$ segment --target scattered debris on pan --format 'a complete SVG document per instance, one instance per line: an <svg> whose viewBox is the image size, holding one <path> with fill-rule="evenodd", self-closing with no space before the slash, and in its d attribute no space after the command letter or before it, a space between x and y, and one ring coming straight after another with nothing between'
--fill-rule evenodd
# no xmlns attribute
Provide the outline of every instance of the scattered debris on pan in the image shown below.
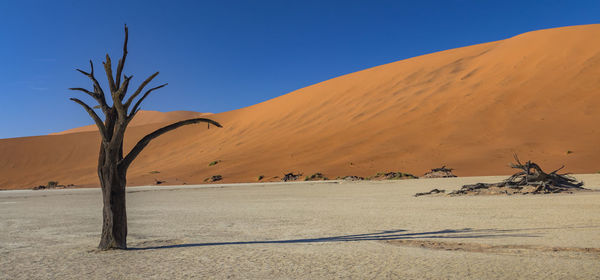
<svg viewBox="0 0 600 280"><path fill-rule="evenodd" d="M323 173L318 172L311 175L312 176L307 176L305 177L305 181L317 181L330 180L322 174Z"/></svg>
<svg viewBox="0 0 600 280"><path fill-rule="evenodd" d="M561 174L556 173L565 167L564 166L549 173L544 172L539 165L533 162L529 161L523 164L515 153L514 158L516 163L512 163L510 167L521 170L500 183L479 183L468 185L464 185L461 189L453 191L446 195L450 196L479 195L505 195L528 194L572 193L578 191L587 191L588 189L583 188L584 183L578 181L567 173ZM445 192L435 189L426 193L418 193L414 196L431 195L439 195Z"/></svg>
<svg viewBox="0 0 600 280"><path fill-rule="evenodd" d="M458 177L452 173L453 168L446 168L446 166L442 166L441 168L435 168L428 172L424 174L421 178L443 178Z"/></svg>
<svg viewBox="0 0 600 280"><path fill-rule="evenodd" d="M409 173L397 172L389 172L385 173L381 172L379 173L378 173L374 176L367 178L369 180L392 180L411 179L417 179L419 178Z"/></svg>
<svg viewBox="0 0 600 280"><path fill-rule="evenodd" d="M434 189L428 192L416 193L415 196L416 197L424 195L437 194L441 193L445 193L445 190Z"/></svg>
<svg viewBox="0 0 600 280"><path fill-rule="evenodd" d="M361 181L366 179L364 177L356 176L341 176L343 177L339 177L335 178L338 180L353 181Z"/></svg>
<svg viewBox="0 0 600 280"><path fill-rule="evenodd" d="M77 187L73 184L63 185L60 184L56 181L49 181L46 185L42 185L36 186L31 189L36 190L56 189L61 189Z"/></svg>

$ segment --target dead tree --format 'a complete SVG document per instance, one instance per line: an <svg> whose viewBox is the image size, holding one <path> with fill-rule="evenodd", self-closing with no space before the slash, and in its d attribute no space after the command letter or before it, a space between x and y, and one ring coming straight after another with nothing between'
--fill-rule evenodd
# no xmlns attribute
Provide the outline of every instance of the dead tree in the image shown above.
<svg viewBox="0 0 600 280"><path fill-rule="evenodd" d="M204 118L197 118L180 121L161 128L145 136L125 155L123 149L124 136L127 126L139 111L141 103L148 97L150 93L167 85L163 84L149 89L142 94L145 88L159 73L155 73L143 81L133 93L127 97L127 92L132 76L123 75L124 66L127 55L128 29L125 25L125 37L122 57L118 62L115 75L113 76L111 60L108 54L103 65L108 81L109 93L105 94L94 74L94 66L90 59L90 72L75 69L90 79L93 85L93 90L82 88L70 88L70 90L83 92L93 98L99 105L92 107L77 98L70 99L83 107L94 121L99 131L101 139L97 170L101 186L103 199L103 225L99 248L103 250L112 249L126 249L127 226L126 205L126 177L127 171L133 161L152 140L165 133L186 125L205 122L221 128L220 124L212 120ZM104 122L100 117L93 108L98 108L104 114Z"/></svg>
<svg viewBox="0 0 600 280"><path fill-rule="evenodd" d="M545 173L538 164L528 161L524 164L519 160L518 156L514 154L515 163L510 164L512 168L521 170L503 181L496 183L479 183L467 185L463 185L461 189L450 192L450 196L477 194L504 194L508 195L517 194L544 194L579 191L588 190L582 187L584 183L578 181L567 173L563 174L556 173L561 170L564 166L549 173ZM433 189L432 191L414 194L418 196L444 193L444 190ZM444 167L436 170L442 170L446 167Z"/></svg>
<svg viewBox="0 0 600 280"><path fill-rule="evenodd" d="M567 174L558 174L557 172L563 169L564 165L557 169L549 173L546 173L535 163L528 161L525 164L521 163L517 155L515 153L514 158L516 163L511 164L511 168L519 169L523 170L513 175L501 183L509 187L532 186L537 186L535 193L544 192L556 192L560 189L571 189L573 188L580 189L583 184Z"/></svg>
<svg viewBox="0 0 600 280"><path fill-rule="evenodd" d="M459 190L449 193L452 195L459 195L476 192L494 187L499 188L507 188L514 192L520 193L526 187L533 187L528 193L537 194L566 192L574 190L583 190L583 182L579 182L568 174L558 174L557 172L564 168L564 166L549 173L544 172L539 165L533 162L529 161L523 164L515 153L514 158L516 163L512 163L510 167L522 170L514 174L501 182L492 184L484 183L480 183L469 185L465 185Z"/></svg>

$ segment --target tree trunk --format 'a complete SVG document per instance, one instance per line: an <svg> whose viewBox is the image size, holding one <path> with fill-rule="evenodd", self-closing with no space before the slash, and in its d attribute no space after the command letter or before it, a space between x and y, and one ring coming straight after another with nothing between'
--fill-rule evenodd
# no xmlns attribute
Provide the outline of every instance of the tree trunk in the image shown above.
<svg viewBox="0 0 600 280"><path fill-rule="evenodd" d="M117 249L126 249L127 225L125 185L126 187L126 170L120 170L116 165L114 160L112 165L109 159L107 163L99 167L99 175L101 183L103 199L103 225L101 239L99 246L100 250Z"/></svg>

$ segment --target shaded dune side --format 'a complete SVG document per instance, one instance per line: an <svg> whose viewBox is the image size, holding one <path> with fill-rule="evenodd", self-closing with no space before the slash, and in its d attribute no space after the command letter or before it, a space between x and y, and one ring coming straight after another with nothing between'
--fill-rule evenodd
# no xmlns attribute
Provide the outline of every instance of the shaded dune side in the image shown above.
<svg viewBox="0 0 600 280"><path fill-rule="evenodd" d="M377 172L399 170L420 175L431 168L444 164L453 168L458 176L512 174L507 165L516 151L522 159L532 159L550 171L565 163L569 172L588 173L600 171L600 164L596 159L600 157L600 130L595 127L600 121L600 47L600 25L586 25L529 32L509 39L430 54L372 68L316 84L250 107L210 116L224 125L223 129L206 129L205 125L185 127L165 135L151 143L132 166L129 175L129 185L151 184L155 179L166 180L168 184L199 183L206 177L218 174L224 177L223 182L254 182L259 174L268 178L291 171L301 172L307 175L320 171L329 177L345 175L371 175ZM0 188L24 188L52 180L83 185L97 185L95 170L98 142L96 132L85 132L66 135L31 137L0 140ZM127 149L144 134L160 126L156 123L131 128L127 136ZM219 164L209 167L208 162L221 159Z"/></svg>

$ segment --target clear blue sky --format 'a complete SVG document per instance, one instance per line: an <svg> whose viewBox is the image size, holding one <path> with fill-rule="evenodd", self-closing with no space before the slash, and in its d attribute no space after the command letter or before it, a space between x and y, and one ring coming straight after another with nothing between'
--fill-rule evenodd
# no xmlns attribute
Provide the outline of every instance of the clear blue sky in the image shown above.
<svg viewBox="0 0 600 280"><path fill-rule="evenodd" d="M169 82L168 86L148 98L142 109L163 111L186 110L205 112L221 112L249 106L334 77L379 65L437 51L507 38L528 31L570 25L600 23L600 1L450 1L224 1L58 1L43 1L5 0L0 3L0 138L46 134L92 123L86 113L67 98L80 93L67 91L69 87L90 86L88 79L76 72L74 68L88 69L88 60L92 59L96 65L97 76L103 82L101 63L107 51L116 62L121 54L124 22L130 29L129 52L125 73L134 75L132 87L155 71L161 71L154 84Z"/></svg>

